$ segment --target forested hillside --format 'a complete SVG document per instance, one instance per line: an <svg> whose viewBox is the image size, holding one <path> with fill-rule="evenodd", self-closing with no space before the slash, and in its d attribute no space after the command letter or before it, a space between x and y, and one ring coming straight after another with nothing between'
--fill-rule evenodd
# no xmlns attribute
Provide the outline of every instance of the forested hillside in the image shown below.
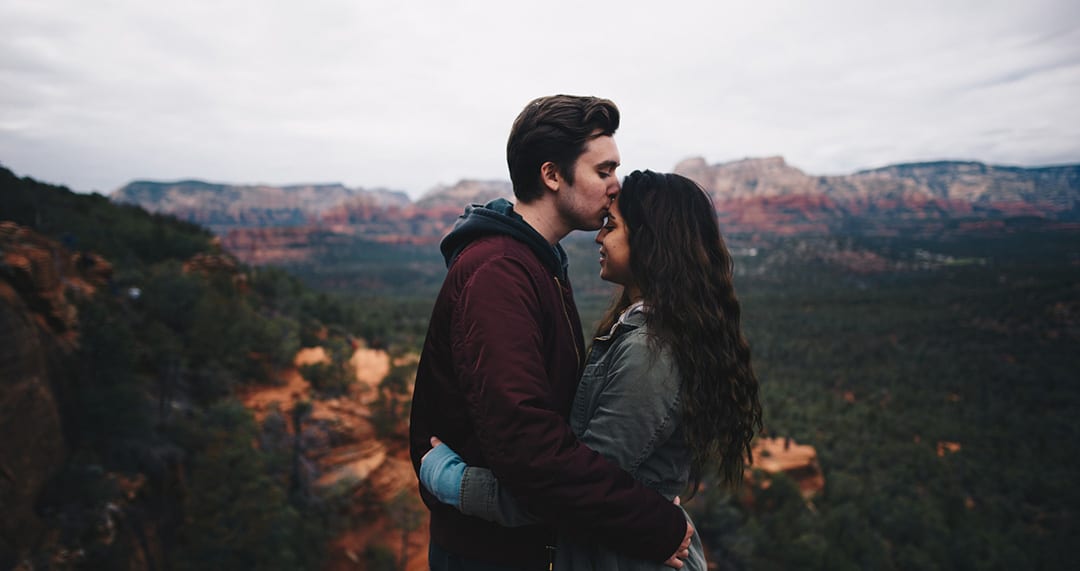
<svg viewBox="0 0 1080 571"><path fill-rule="evenodd" d="M796 240L781 241L740 260L739 292L744 304L744 321L762 388L766 432L815 446L826 483L824 494L805 501L787 478L773 478L771 488L758 492L754 509L738 509L714 496L691 503L702 521L703 535L722 569L1068 569L1080 498L1072 476L1080 467L1071 444L1078 433L1073 419L1080 411L1077 347L1080 343L1080 256L1075 235L1048 233L935 243L883 240L846 244L849 251L873 253L908 265L877 272L853 273L843 257L822 258L811 252L829 252L824 243L811 250Z"/></svg>
<svg viewBox="0 0 1080 571"><path fill-rule="evenodd" d="M185 222L22 178L4 169L0 173L0 320L5 349L0 364L0 466L4 514L0 516L0 568L177 569L317 569L328 562L328 541L348 522L364 522L349 510L350 497L316 492L311 478L319 476L306 458L314 444L281 436L281 431L316 425L309 406L297 406L288 420L277 413L259 424L237 397L251 387L274 386L300 347L334 347L356 341L391 349L414 345L424 319L397 301L350 303L311 291L281 270L244 268L218 247L209 232ZM313 371L313 400L339 396L350 379Z"/></svg>

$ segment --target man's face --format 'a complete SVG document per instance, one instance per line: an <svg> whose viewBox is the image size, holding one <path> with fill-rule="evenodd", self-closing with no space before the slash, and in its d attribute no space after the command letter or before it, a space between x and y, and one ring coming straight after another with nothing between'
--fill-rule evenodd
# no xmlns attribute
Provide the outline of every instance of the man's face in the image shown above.
<svg viewBox="0 0 1080 571"><path fill-rule="evenodd" d="M580 230L597 230L602 226L612 201L619 191L619 182L615 172L621 161L613 136L600 136L590 140L586 145L584 153L579 157L574 166L574 185L565 185L559 189L556 199L559 215L570 228Z"/></svg>

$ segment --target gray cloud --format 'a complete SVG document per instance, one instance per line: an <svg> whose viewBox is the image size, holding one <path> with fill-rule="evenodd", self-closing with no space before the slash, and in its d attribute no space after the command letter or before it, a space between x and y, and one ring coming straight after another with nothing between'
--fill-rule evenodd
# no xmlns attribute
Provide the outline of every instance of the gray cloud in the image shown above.
<svg viewBox="0 0 1080 571"><path fill-rule="evenodd" d="M0 162L22 174L87 190L110 191L132 179L195 177L220 181L273 183L339 181L350 185L404 189L416 196L432 186L465 177L505 179L504 140L515 114L534 96L558 92L597 94L615 99L625 117L618 137L626 168L668 169L687 156L703 154L711 163L759 155L784 155L790 163L812 173L837 173L914 159L961 158L1026 165L1080 161L1080 5L1066 0L1023 2L944 2L766 1L747 6L724 2L631 3L548 1L541 11L504 2L362 2L319 0L307 2L199 1L165 7L137 1L9 0L0 5Z"/></svg>

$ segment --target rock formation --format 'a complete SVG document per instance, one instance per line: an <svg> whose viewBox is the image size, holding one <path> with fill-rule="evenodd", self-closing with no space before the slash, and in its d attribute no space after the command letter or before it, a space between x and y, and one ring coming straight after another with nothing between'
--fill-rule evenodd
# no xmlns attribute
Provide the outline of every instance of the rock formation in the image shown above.
<svg viewBox="0 0 1080 571"><path fill-rule="evenodd" d="M40 492L64 462L67 452L63 431L60 398L61 384L71 364L69 358L78 345L78 313L73 300L106 285L112 270L109 264L94 254L73 254L57 242L10 222L0 222L0 436L0 504L3 508L0 518L0 562L7 556L16 556L19 548L37 541L45 526L34 506Z"/></svg>
<svg viewBox="0 0 1080 571"><path fill-rule="evenodd" d="M754 443L752 449L753 462L751 468L755 470L760 470L768 474L784 474L796 483L804 498L809 499L824 491L825 479L818 461L816 450L811 446L798 444L789 437L780 437L776 438L758 438ZM748 469L746 477L751 489L755 487L768 488L769 480L756 481L751 470Z"/></svg>
<svg viewBox="0 0 1080 571"><path fill-rule="evenodd" d="M282 386L251 386L240 398L262 424L275 412L285 422L289 433L295 435L296 427L292 425L293 412L299 403L309 403L312 409L303 424L301 437L305 457L311 470L312 487L322 495L345 498L352 518L362 520L363 524L346 527L330 544L327 569L352 569L368 547L375 544L400 551L402 539L408 538L410 569L426 569L426 517L420 527L403 537L401 526L391 520L396 509L422 510L416 480L404 441L404 432L388 441L380 439L373 424L371 407L382 382L391 369L391 357L384 351L356 346L349 360L355 371L356 381L345 395L328 399L317 399L310 384L301 375L297 367L330 361L323 347L302 348L294 358L294 366L282 372ZM417 359L414 355L393 364L398 365Z"/></svg>

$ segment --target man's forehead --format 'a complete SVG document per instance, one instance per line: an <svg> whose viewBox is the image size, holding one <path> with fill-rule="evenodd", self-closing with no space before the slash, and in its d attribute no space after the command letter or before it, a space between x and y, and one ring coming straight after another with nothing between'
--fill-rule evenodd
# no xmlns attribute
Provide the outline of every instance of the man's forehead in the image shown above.
<svg viewBox="0 0 1080 571"><path fill-rule="evenodd" d="M611 135L600 135L589 140L586 145L585 150L581 157L586 159L591 163L598 166L604 165L609 162L611 166L619 166L621 159L617 145Z"/></svg>

